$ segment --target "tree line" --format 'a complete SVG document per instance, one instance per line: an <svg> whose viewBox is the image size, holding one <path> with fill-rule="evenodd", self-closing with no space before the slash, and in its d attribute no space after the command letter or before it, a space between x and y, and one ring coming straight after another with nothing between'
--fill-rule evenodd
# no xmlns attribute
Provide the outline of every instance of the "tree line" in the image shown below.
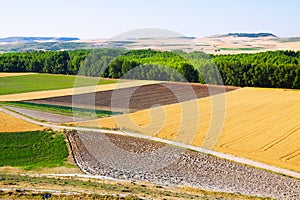
<svg viewBox="0 0 300 200"><path fill-rule="evenodd" d="M8 53L0 54L0 72L32 72L62 74L77 74L91 76L100 76L114 78L122 78L148 79L163 80L196 82L214 84L221 84L239 86L285 88L300 88L300 51L273 51L250 54L220 55L209 55L202 52L194 52L188 53L181 51L175 51L171 52L167 51L143 50L127 50L119 48L113 49L104 49L90 50L58 51L41 51L18 53Z"/></svg>
<svg viewBox="0 0 300 200"><path fill-rule="evenodd" d="M288 51L277 51L273 52L269 51L271 52L267 52L252 54L244 54L220 56L215 56L213 59L221 73L225 84L230 85L246 86L255 87L263 87L286 88L300 88L300 67L299 63L300 59L300 52Z"/></svg>

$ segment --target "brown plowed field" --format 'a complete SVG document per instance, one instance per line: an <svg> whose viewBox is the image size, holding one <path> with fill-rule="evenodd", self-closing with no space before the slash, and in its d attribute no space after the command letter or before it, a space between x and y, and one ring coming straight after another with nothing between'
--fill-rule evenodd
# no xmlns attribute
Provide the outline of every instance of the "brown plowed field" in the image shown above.
<svg viewBox="0 0 300 200"><path fill-rule="evenodd" d="M92 93L82 94L71 96L72 95L66 96L33 100L33 102L38 103L59 105L72 106L72 99L73 97L75 107L83 107L88 108L93 106L94 103L97 109L102 109L126 112L133 112L146 109L160 105L167 105L191 100L199 98L202 98L238 89L238 87L227 87L208 85L181 83L166 83L148 85L132 87ZM95 102L90 102L95 98Z"/></svg>

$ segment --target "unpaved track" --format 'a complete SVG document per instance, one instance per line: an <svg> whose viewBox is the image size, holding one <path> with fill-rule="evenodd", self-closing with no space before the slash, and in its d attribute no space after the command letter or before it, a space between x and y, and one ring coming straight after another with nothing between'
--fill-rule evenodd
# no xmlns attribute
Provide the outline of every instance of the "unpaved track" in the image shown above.
<svg viewBox="0 0 300 200"><path fill-rule="evenodd" d="M58 114L54 114L46 112L38 111L27 109L15 107L8 106L4 106L4 108L6 108L22 114L35 119L42 120L53 123L67 123L75 121L81 121L85 119L79 118L75 118L70 116L66 116Z"/></svg>
<svg viewBox="0 0 300 200"><path fill-rule="evenodd" d="M243 158L234 156L229 154L220 153L212 150L204 149L203 148L172 141L145 135L136 133L119 131L106 130L91 128L64 126L57 125L40 122L30 119L26 117L5 109L1 108L0 107L0 111L29 122L35 124L46 127L51 128L55 130L72 130L92 132L101 133L108 133L112 134L128 136L145 139L163 143L172 145L186 149L188 149L206 154L209 154L217 157L236 162L244 164L271 171L300 179L300 173L293 171L269 165L248 159Z"/></svg>

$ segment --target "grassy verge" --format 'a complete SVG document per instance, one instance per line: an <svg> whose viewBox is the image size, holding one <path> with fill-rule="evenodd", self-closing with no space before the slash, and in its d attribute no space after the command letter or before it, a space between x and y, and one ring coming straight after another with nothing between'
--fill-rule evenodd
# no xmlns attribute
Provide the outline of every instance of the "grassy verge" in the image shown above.
<svg viewBox="0 0 300 200"><path fill-rule="evenodd" d="M0 133L0 166L7 166L20 167L28 170L36 168L64 166L68 155L68 151L64 135L60 133L56 133L52 131L35 131L33 132L28 132L6 133Z"/></svg>
<svg viewBox="0 0 300 200"><path fill-rule="evenodd" d="M3 192L0 191L0 198L8 200L11 199L11 200L20 199L46 199L45 195L49 195L50 194L49 199L54 200L80 200L84 199L89 200L96 200L94 199L101 200L140 200L140 198L133 196L122 196L122 197L118 195L107 195L87 194L73 195L65 194L61 194L51 195L50 193L28 193L27 191L23 192L22 190L15 190L17 191Z"/></svg>
<svg viewBox="0 0 300 200"><path fill-rule="evenodd" d="M41 199L43 193L31 192L23 188L35 188L51 190L56 190L64 192L78 192L81 194L75 195L52 194L51 199L141 199L138 197L161 199L233 199L238 200L253 199L251 200L265 199L267 198L249 197L237 194L221 193L189 188L175 188L163 187L155 185L131 182L126 183L107 181L89 179L67 178L53 178L39 177L21 176L9 174L2 174L0 177L0 188L18 188L13 192L0 192L0 198L12 199L18 197L18 199Z"/></svg>
<svg viewBox="0 0 300 200"><path fill-rule="evenodd" d="M34 75L18 76L4 77L0 78L0 95L13 94L21 93L38 91L53 90L70 88L74 88L74 83L76 83L76 87L90 86L95 85L101 85L115 83L118 81L114 80L102 79L98 83L98 78L88 77L80 77L68 75L46 74L32 74Z"/></svg>
<svg viewBox="0 0 300 200"><path fill-rule="evenodd" d="M74 108L66 106L53 105L45 104L40 104L29 102L1 102L0 105L3 105L16 107L23 108L40 111L47 112L69 116L73 116L85 118L83 117L90 117L96 114L97 117L105 117L122 113L103 110L95 110L83 108Z"/></svg>

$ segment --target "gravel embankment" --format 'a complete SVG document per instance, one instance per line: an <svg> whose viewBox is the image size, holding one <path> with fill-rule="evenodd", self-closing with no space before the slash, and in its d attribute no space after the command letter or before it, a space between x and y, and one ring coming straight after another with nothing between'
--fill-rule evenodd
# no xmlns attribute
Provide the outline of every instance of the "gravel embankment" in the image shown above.
<svg viewBox="0 0 300 200"><path fill-rule="evenodd" d="M106 176L121 179L148 181L164 185L181 185L197 187L202 189L245 194L246 195L268 197L279 199L284 199L295 200L300 198L300 180L295 179L284 176L222 159L201 153L182 149L172 146L167 146L163 144L142 139L134 138L126 136L88 132L80 132L72 131L67 134L72 147L74 159L83 171L90 174Z"/></svg>

